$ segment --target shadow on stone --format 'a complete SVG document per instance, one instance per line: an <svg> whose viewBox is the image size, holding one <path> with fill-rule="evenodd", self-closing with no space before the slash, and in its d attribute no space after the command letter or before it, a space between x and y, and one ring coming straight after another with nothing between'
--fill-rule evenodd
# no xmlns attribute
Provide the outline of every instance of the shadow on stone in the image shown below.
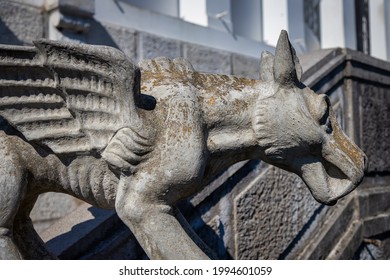
<svg viewBox="0 0 390 280"><path fill-rule="evenodd" d="M368 260L390 260L390 230L381 234L367 238L364 238L362 242L354 256L353 259L357 260L361 259Z"/></svg>
<svg viewBox="0 0 390 280"><path fill-rule="evenodd" d="M290 243L287 247L280 255L277 259L283 260L281 259L286 259L291 252L292 252L295 247L301 240L306 233L307 233L314 223L319 215L326 206L324 205L320 205L313 213L309 220L307 222Z"/></svg>
<svg viewBox="0 0 390 280"><path fill-rule="evenodd" d="M128 228L121 221L114 211L104 210L87 205L85 205L74 211L79 215L70 215L62 219L57 226L59 227L63 226L67 231L49 240L46 244L50 252L55 255L60 259L68 260L81 259L147 259L146 255L141 248ZM71 224L73 219L81 222L67 228L67 223Z"/></svg>
<svg viewBox="0 0 390 280"><path fill-rule="evenodd" d="M0 17L0 42L1 44L18 45L23 45L23 42L18 39L14 34L7 26Z"/></svg>

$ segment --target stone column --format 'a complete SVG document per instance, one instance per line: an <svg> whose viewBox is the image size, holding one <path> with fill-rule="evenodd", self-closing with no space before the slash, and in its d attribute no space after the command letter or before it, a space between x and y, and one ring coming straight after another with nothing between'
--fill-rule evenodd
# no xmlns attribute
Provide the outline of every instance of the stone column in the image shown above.
<svg viewBox="0 0 390 280"><path fill-rule="evenodd" d="M279 34L281 29L288 30L288 0L263 0L263 39L264 43L274 46L276 46Z"/></svg>
<svg viewBox="0 0 390 280"><path fill-rule="evenodd" d="M320 1L320 19L321 41L321 48L345 47L345 36L343 27L344 23L343 1L335 0Z"/></svg>
<svg viewBox="0 0 390 280"><path fill-rule="evenodd" d="M231 1L232 9L232 18L233 30L235 35L239 35L256 41L260 41L263 39L262 16L262 0L258 1Z"/></svg>

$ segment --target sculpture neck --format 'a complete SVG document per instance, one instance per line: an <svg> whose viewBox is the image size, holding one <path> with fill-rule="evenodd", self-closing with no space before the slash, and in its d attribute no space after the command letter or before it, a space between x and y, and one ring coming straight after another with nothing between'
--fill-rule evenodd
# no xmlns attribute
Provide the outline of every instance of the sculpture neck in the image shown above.
<svg viewBox="0 0 390 280"><path fill-rule="evenodd" d="M200 92L199 97L204 119L208 130L207 146L211 155L226 155L235 159L235 161L243 160L252 155L257 145L257 141L254 132L252 124L256 101L262 92L263 82L256 80L224 75L196 73Z"/></svg>

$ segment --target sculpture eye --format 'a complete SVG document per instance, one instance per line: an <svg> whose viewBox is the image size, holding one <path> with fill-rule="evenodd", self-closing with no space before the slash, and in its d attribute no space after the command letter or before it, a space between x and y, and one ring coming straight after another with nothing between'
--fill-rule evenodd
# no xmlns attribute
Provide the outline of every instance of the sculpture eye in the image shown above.
<svg viewBox="0 0 390 280"><path fill-rule="evenodd" d="M331 107L330 101L328 97L324 95L324 96L321 101L320 108L321 112L319 120L319 124L322 126L326 126L326 131L327 133L331 133L333 131L331 123L329 116L330 110L330 105Z"/></svg>
<svg viewBox="0 0 390 280"><path fill-rule="evenodd" d="M321 114L318 116L320 116L319 123L321 126L326 124L329 118L330 101L328 97L326 96L323 97L325 98L322 98L320 106Z"/></svg>

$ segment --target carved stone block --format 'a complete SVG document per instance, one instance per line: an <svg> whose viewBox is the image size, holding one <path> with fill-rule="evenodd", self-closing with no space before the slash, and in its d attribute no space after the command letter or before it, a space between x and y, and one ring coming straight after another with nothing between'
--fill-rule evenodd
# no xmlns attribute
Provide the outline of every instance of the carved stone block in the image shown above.
<svg viewBox="0 0 390 280"><path fill-rule="evenodd" d="M390 170L390 120L390 92L387 88L375 87L364 84L354 83L359 93L361 99L362 121L362 147L370 161L368 168L368 172L389 172Z"/></svg>
<svg viewBox="0 0 390 280"><path fill-rule="evenodd" d="M247 78L258 79L259 77L260 60L250 57L236 54L232 54L232 74L235 75L242 76Z"/></svg>
<svg viewBox="0 0 390 280"><path fill-rule="evenodd" d="M14 44L18 45L23 44L27 44L31 45L32 41L43 37L44 28L43 23L44 19L40 9L36 7L31 6L8 1L0 1L0 43L9 44Z"/></svg>
<svg viewBox="0 0 390 280"><path fill-rule="evenodd" d="M77 0L58 0L58 6L62 13L66 14L70 14L75 16L89 18L93 16L95 12L95 0L85 0L81 1Z"/></svg>
<svg viewBox="0 0 390 280"><path fill-rule="evenodd" d="M181 45L179 41L169 39L156 36L151 34L145 33L139 33L140 46L140 50L142 58L143 59L153 58L162 56L170 58L175 58L181 56Z"/></svg>
<svg viewBox="0 0 390 280"><path fill-rule="evenodd" d="M230 54L226 52L217 51L206 47L193 44L185 43L183 46L183 53L184 57L188 59L192 64L197 71L213 73L226 74L231 74Z"/></svg>
<svg viewBox="0 0 390 280"><path fill-rule="evenodd" d="M113 25L106 23L99 28L97 28L91 32L90 37L92 36L97 37L92 40L95 41L101 40L102 43L107 42L106 44L109 44L121 50L130 58L135 60L137 57L137 33L133 30L125 27ZM97 38L106 32L106 39ZM99 32L100 28L104 30L104 32Z"/></svg>
<svg viewBox="0 0 390 280"><path fill-rule="evenodd" d="M40 195L30 215L31 218L34 223L34 226L39 235L50 225L58 219L70 213L76 209L80 205L81 201L71 196L62 194L54 193L47 193Z"/></svg>
<svg viewBox="0 0 390 280"><path fill-rule="evenodd" d="M270 167L241 193L235 200L235 220L237 232L236 241L237 255L237 259L278 259L284 252L293 240L308 222L310 218L318 207L318 205L309 192L303 183L298 177L273 167Z"/></svg>

